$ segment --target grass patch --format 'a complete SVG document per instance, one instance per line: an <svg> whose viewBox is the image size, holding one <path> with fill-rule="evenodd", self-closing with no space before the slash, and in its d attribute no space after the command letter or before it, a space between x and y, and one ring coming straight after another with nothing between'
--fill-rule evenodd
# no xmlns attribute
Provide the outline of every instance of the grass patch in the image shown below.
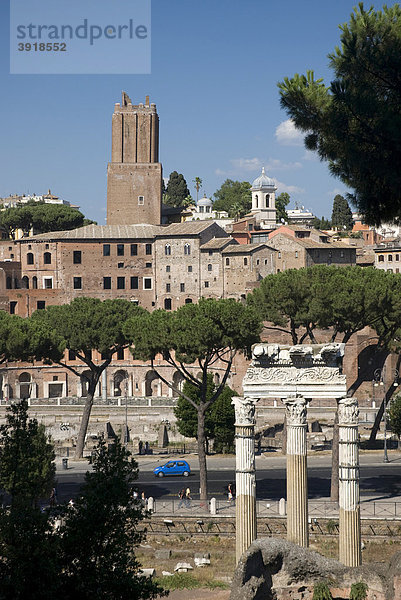
<svg viewBox="0 0 401 600"><path fill-rule="evenodd" d="M209 579L201 580L189 573L177 573L170 576L155 577L154 580L165 589L171 591L176 590L201 588L218 589L227 589L231 586L223 582Z"/></svg>

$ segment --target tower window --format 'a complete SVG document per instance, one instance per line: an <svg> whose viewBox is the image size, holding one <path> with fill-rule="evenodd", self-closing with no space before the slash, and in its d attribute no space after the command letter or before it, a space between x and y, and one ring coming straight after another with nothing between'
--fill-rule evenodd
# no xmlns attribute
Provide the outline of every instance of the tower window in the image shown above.
<svg viewBox="0 0 401 600"><path fill-rule="evenodd" d="M211 272L213 267L212 264L208 264L207 269L210 273Z"/></svg>
<svg viewBox="0 0 401 600"><path fill-rule="evenodd" d="M124 244L117 244L117 256L124 256Z"/></svg>
<svg viewBox="0 0 401 600"><path fill-rule="evenodd" d="M165 247L165 254L166 256L170 256L171 254L171 246L170 244L166 244Z"/></svg>
<svg viewBox="0 0 401 600"><path fill-rule="evenodd" d="M166 293L170 293L171 291L171 285L172 284L168 283L166 285Z"/></svg>
<svg viewBox="0 0 401 600"><path fill-rule="evenodd" d="M110 244L103 244L103 256L110 256Z"/></svg>
<svg viewBox="0 0 401 600"><path fill-rule="evenodd" d="M152 288L152 278L147 278L146 276L143 280L143 288L147 290L151 290Z"/></svg>
<svg viewBox="0 0 401 600"><path fill-rule="evenodd" d="M228 258L226 258L225 262L226 266L229 266L230 264L230 259Z"/></svg>
<svg viewBox="0 0 401 600"><path fill-rule="evenodd" d="M138 196L138 205L144 205L144 197L145 196L142 195Z"/></svg>
<svg viewBox="0 0 401 600"><path fill-rule="evenodd" d="M44 255L44 264L51 264L51 253L49 252L45 252Z"/></svg>
<svg viewBox="0 0 401 600"><path fill-rule="evenodd" d="M258 196L256 193L255 198L255 208L258 208Z"/></svg>
<svg viewBox="0 0 401 600"><path fill-rule="evenodd" d="M73 251L73 264L81 264L82 260L82 252L80 251Z"/></svg>
<svg viewBox="0 0 401 600"><path fill-rule="evenodd" d="M209 281L205 281L204 283L204 287L207 288L209 287Z"/></svg>
<svg viewBox="0 0 401 600"><path fill-rule="evenodd" d="M180 283L180 292L185 292L185 283Z"/></svg>
<svg viewBox="0 0 401 600"><path fill-rule="evenodd" d="M138 252L138 245L136 244L131 244L131 256L137 256Z"/></svg>
<svg viewBox="0 0 401 600"><path fill-rule="evenodd" d="M151 255L152 253L152 244L146 244L145 247L145 254L147 255Z"/></svg>
<svg viewBox="0 0 401 600"><path fill-rule="evenodd" d="M27 255L27 264L29 265L33 265L34 263L34 256L32 252L29 252Z"/></svg>
<svg viewBox="0 0 401 600"><path fill-rule="evenodd" d="M32 285L33 289L37 289L37 277L35 276L33 276L32 281Z"/></svg>
<svg viewBox="0 0 401 600"><path fill-rule="evenodd" d="M245 256L244 261L244 266L247 266L248 262L248 260Z"/></svg>
<svg viewBox="0 0 401 600"><path fill-rule="evenodd" d="M190 264L188 267L188 271L190 274L193 270L193 268Z"/></svg>
<svg viewBox="0 0 401 600"><path fill-rule="evenodd" d="M78 290L82 289L82 278L80 277L74 277L73 280L73 288Z"/></svg>
<svg viewBox="0 0 401 600"><path fill-rule="evenodd" d="M190 244L185 244L184 247L184 255L190 255L191 251L191 249Z"/></svg>
<svg viewBox="0 0 401 600"><path fill-rule="evenodd" d="M266 194L265 199L267 209L269 206L269 194Z"/></svg>
<svg viewBox="0 0 401 600"><path fill-rule="evenodd" d="M170 273L170 269L171 271L170 266L171 265L167 265L166 268L166 272L169 273Z"/></svg>

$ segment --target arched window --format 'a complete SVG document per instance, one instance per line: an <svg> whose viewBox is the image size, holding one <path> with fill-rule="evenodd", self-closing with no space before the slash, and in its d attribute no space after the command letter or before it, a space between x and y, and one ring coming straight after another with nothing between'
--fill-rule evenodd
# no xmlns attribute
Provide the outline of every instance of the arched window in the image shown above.
<svg viewBox="0 0 401 600"><path fill-rule="evenodd" d="M186 243L184 246L184 255L190 255L191 251L191 249L190 244Z"/></svg>
<svg viewBox="0 0 401 600"><path fill-rule="evenodd" d="M27 255L27 264L32 265L34 264L34 256L32 252L29 252Z"/></svg>
<svg viewBox="0 0 401 600"><path fill-rule="evenodd" d="M265 199L266 204L266 208L270 207L269 206L269 194L266 194Z"/></svg>
<svg viewBox="0 0 401 600"><path fill-rule="evenodd" d="M258 196L256 193L255 198L255 208L258 208Z"/></svg>
<svg viewBox="0 0 401 600"><path fill-rule="evenodd" d="M228 258L226 258L225 262L226 266L229 266L230 264L230 259Z"/></svg>
<svg viewBox="0 0 401 600"><path fill-rule="evenodd" d="M185 304L189 304L193 302L191 298L186 298L185 300Z"/></svg>
<svg viewBox="0 0 401 600"><path fill-rule="evenodd" d="M165 255L167 256L171 255L171 246L170 244L166 244L165 247Z"/></svg>
<svg viewBox="0 0 401 600"><path fill-rule="evenodd" d="M33 289L37 289L38 285L37 284L37 277L35 276L33 276L32 281L32 287Z"/></svg>
<svg viewBox="0 0 401 600"><path fill-rule="evenodd" d="M20 391L20 398L23 399L29 398L31 395L31 376L28 372L24 372L19 375Z"/></svg>
<svg viewBox="0 0 401 600"><path fill-rule="evenodd" d="M380 262L384 262L384 255L379 255L378 257L378 261Z"/></svg>
<svg viewBox="0 0 401 600"><path fill-rule="evenodd" d="M11 276L7 276L6 281L6 288L8 289L12 289L12 278Z"/></svg>
<svg viewBox="0 0 401 600"><path fill-rule="evenodd" d="M45 252L44 255L44 264L51 264L51 253L49 252Z"/></svg>
<svg viewBox="0 0 401 600"><path fill-rule="evenodd" d="M209 263L208 266L209 267L207 267L209 272L212 271L212 264Z"/></svg>
<svg viewBox="0 0 401 600"><path fill-rule="evenodd" d="M29 278L26 276L25 275L22 279L22 288L25 289L29 289Z"/></svg>
<svg viewBox="0 0 401 600"><path fill-rule="evenodd" d="M171 310L172 306L172 303L171 298L165 298L164 303L164 309L167 310Z"/></svg>

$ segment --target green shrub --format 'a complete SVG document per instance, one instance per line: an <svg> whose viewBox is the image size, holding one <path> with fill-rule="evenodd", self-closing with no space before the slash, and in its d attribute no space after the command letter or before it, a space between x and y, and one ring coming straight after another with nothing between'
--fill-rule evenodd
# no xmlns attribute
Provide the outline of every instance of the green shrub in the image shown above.
<svg viewBox="0 0 401 600"><path fill-rule="evenodd" d="M354 583L351 585L350 596L350 600L365 600L367 596L367 592L368 588L367 584L363 582L356 582L358 583Z"/></svg>
<svg viewBox="0 0 401 600"><path fill-rule="evenodd" d="M313 600L333 600L331 592L329 587L327 583L323 581L318 583L314 586L313 596Z"/></svg>

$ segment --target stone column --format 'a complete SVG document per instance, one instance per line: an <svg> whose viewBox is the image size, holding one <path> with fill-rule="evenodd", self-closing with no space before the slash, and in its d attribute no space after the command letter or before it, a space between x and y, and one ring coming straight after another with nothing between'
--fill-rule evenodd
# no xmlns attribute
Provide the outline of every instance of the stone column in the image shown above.
<svg viewBox="0 0 401 600"><path fill-rule="evenodd" d="M287 426L287 539L292 542L303 547L308 547L309 543L308 528L308 503L307 480L307 453L306 434L307 430L306 409L307 405L306 400L301 396L296 394L283 399L286 408Z"/></svg>
<svg viewBox="0 0 401 600"><path fill-rule="evenodd" d="M256 538L257 525L256 520L256 484L254 443L255 409L256 400L247 398L233 397L232 402L235 408L235 435L236 457L236 557L237 563L242 555Z"/></svg>
<svg viewBox="0 0 401 600"><path fill-rule="evenodd" d="M339 436L339 559L344 565L352 567L358 566L362 564L361 549L360 505L359 486L359 459L358 436L358 421L359 411L357 402L355 398L341 398L338 402Z"/></svg>

